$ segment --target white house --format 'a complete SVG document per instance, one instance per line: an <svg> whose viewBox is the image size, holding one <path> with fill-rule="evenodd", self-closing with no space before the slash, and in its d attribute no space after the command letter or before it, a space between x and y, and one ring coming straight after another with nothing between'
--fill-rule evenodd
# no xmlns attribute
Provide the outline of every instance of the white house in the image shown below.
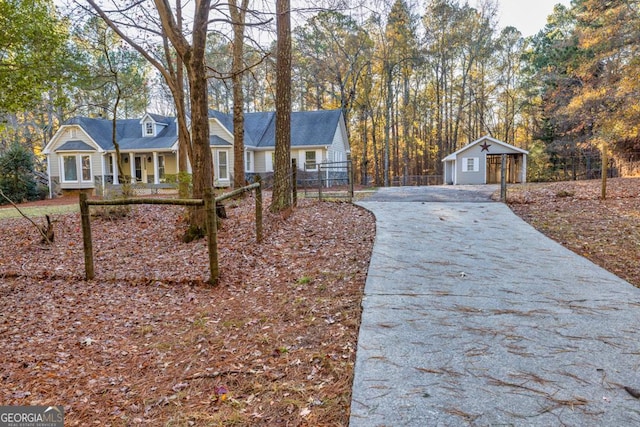
<svg viewBox="0 0 640 427"><path fill-rule="evenodd" d="M116 120L116 139L120 147L122 165L125 170L118 174L115 148L112 140L113 130L111 120L98 118L76 117L64 123L43 150L47 158L48 172L51 194L72 190L98 190L109 184L119 184L118 175L124 176L130 182L160 185L178 173L179 155L186 155L179 152L177 127L175 118L146 113L141 119ZM327 111L293 112L291 119L291 156L296 159L300 170L317 170L318 164L327 162L346 161L350 150L344 117L340 109ZM244 159L247 176L268 174L273 171L275 147L275 112L245 114L245 142ZM233 175L234 156L233 122L232 115L213 111L209 113L210 143L214 164L215 185L221 187L230 186Z"/></svg>
<svg viewBox="0 0 640 427"><path fill-rule="evenodd" d="M474 141L455 152L445 157L442 161L444 165L444 183L456 185L461 184L484 184L501 183L501 169L502 155L506 154L506 177L507 183L526 183L527 151L488 136L483 137Z"/></svg>

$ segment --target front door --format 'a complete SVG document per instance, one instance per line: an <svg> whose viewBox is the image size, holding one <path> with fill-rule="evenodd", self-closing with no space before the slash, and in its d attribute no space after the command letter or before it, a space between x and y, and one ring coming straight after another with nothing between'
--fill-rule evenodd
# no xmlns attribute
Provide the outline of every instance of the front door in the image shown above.
<svg viewBox="0 0 640 427"><path fill-rule="evenodd" d="M135 156L135 168L136 182L142 182L142 177L143 179L142 172L142 162L143 160L141 156Z"/></svg>

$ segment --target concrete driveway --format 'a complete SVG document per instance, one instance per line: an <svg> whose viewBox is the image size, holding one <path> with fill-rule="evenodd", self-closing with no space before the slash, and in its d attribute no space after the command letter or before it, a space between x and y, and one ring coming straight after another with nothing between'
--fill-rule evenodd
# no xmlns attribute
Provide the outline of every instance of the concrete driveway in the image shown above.
<svg viewBox="0 0 640 427"><path fill-rule="evenodd" d="M376 214L377 234L366 284L356 360L350 426L623 426L640 425L640 401L633 394L640 396L640 290L543 236L511 212L506 205L488 200L496 189L464 187L418 187L409 188L385 188L359 204Z"/></svg>

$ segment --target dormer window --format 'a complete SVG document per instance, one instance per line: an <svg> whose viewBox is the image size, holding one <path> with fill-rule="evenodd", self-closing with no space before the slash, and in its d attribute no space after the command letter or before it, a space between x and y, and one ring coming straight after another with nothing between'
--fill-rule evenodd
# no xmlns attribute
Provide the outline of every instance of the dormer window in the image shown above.
<svg viewBox="0 0 640 427"><path fill-rule="evenodd" d="M77 129L75 127L71 127L70 129L69 127L69 137L72 138L76 138L77 136Z"/></svg>
<svg viewBox="0 0 640 427"><path fill-rule="evenodd" d="M154 136L154 124L151 122L146 122L145 125L145 136Z"/></svg>

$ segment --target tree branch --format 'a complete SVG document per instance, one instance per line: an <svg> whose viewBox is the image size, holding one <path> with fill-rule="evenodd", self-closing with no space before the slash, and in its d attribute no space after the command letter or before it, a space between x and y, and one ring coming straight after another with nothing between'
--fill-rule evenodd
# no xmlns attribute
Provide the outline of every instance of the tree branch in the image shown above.
<svg viewBox="0 0 640 427"><path fill-rule="evenodd" d="M52 243L48 237L44 232L40 226L39 226L30 218L7 196L5 194L1 189L0 192L0 196L1 196L11 204L16 210L36 228L41 235L43 239L43 241L47 243L47 244L51 244Z"/></svg>

